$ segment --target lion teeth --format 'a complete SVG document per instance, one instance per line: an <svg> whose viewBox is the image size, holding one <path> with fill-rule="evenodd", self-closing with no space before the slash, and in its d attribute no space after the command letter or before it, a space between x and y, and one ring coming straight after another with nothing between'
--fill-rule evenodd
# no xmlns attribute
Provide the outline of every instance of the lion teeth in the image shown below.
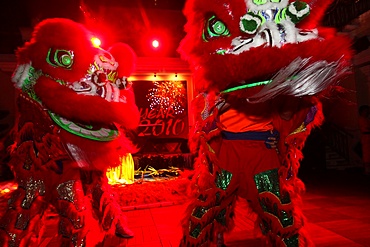
<svg viewBox="0 0 370 247"><path fill-rule="evenodd" d="M67 119L61 117L60 119L63 124L67 125L73 122L67 120Z"/></svg>
<svg viewBox="0 0 370 247"><path fill-rule="evenodd" d="M79 132L81 131L81 127L80 127L72 122L70 122L69 128L74 131Z"/></svg>
<svg viewBox="0 0 370 247"><path fill-rule="evenodd" d="M99 134L101 134L101 136L105 137L109 136L109 131L107 129L103 128L100 130L99 129Z"/></svg>

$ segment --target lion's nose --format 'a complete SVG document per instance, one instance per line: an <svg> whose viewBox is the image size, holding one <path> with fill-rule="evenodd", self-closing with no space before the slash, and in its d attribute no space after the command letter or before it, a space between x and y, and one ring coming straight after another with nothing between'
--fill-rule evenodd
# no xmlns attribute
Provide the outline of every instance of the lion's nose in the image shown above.
<svg viewBox="0 0 370 247"><path fill-rule="evenodd" d="M98 72L93 74L92 78L92 82L99 86L103 86L108 83L108 79L106 74L104 72L98 71Z"/></svg>

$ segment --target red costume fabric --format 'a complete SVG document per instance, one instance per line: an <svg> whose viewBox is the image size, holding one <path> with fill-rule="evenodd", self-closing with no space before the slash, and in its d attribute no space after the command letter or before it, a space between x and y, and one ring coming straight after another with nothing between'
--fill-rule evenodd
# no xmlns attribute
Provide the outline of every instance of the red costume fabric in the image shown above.
<svg viewBox="0 0 370 247"><path fill-rule="evenodd" d="M186 35L180 44L179 51L190 64L193 72L196 89L199 93L193 102L192 114L195 122L189 144L191 149L197 156L194 167L195 173L192 186L194 197L189 203L183 222L183 237L179 246L210 246L212 242L223 247L222 235L233 228L234 209L236 198L241 197L248 201L251 209L257 216L256 225L265 237L267 246L308 246L312 244L305 228L305 221L300 208L301 200L300 196L304 190L304 185L297 175L302 156L302 149L311 129L320 125L324 119L320 98L337 86L338 80L348 72L351 56L350 43L347 38L335 35L335 30L320 27L319 22L331 1L302 1L280 0L276 1L244 0L220 0L214 1L188 0L184 10L187 20L185 27Z"/></svg>
<svg viewBox="0 0 370 247"><path fill-rule="evenodd" d="M9 149L11 159L9 163L19 187L12 194L8 209L0 223L0 246L39 246L44 241L45 223L50 211L57 213L59 217L58 228L46 230L57 238L61 246L107 246L107 239L118 238L129 238L133 235L107 182L106 169L120 165L122 157L136 150L124 132L137 127L139 120L139 113L127 78L133 70L136 57L130 47L121 43L115 44L108 51L94 46L91 40L93 36L84 26L71 20L58 18L41 21L35 28L31 40L17 50L18 66L12 77L18 92L18 114L12 136L14 143Z"/></svg>

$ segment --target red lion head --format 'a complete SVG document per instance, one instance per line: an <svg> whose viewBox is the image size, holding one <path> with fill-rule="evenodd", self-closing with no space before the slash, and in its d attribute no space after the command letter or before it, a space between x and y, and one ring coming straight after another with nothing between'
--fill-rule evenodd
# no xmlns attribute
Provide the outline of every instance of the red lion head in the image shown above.
<svg viewBox="0 0 370 247"><path fill-rule="evenodd" d="M337 36L334 29L320 27L319 23L332 0L306 0L302 1L284 0L188 0L184 10L187 20L185 28L187 34L180 45L179 51L185 59L189 61L194 71L195 80L199 90L207 90L214 89L219 92L231 90L230 88L248 88L250 89L236 91L253 100L262 101L279 94L299 96L315 94L321 91L347 70L351 53L349 48L350 44L348 39L342 36ZM266 85L262 91L260 85Z"/></svg>
<svg viewBox="0 0 370 247"><path fill-rule="evenodd" d="M31 39L17 52L19 63L18 67L13 76L13 80L20 89L29 96L37 101L50 111L50 114L56 123L68 131L92 139L99 139L101 134L100 127L106 127L114 123L121 125L127 128L134 128L138 125L139 117L132 93L129 89L129 84L126 79L130 75L134 68L136 56L130 47L121 43L117 43L108 50L94 46L92 41L93 35L82 25L68 19L55 18L45 20L36 26ZM99 126L99 129L84 128L82 124Z"/></svg>
<svg viewBox="0 0 370 247"><path fill-rule="evenodd" d="M31 120L35 129L39 130L38 136L43 136L49 126L56 126L64 131L57 132L61 142L67 145L69 151L76 161L81 161L87 154L91 163L87 167L92 168L105 169L106 167L120 165L119 157L129 152L133 152L137 150L126 137L124 129L133 129L137 127L139 122L139 112L135 102L134 95L127 78L132 72L135 66L136 56L132 49L126 44L118 43L106 50L94 45L92 41L94 37L83 25L68 19L56 18L42 21L35 27L31 40L17 50L18 66L13 75L13 81L20 92L20 125ZM73 155L77 147L85 156Z"/></svg>

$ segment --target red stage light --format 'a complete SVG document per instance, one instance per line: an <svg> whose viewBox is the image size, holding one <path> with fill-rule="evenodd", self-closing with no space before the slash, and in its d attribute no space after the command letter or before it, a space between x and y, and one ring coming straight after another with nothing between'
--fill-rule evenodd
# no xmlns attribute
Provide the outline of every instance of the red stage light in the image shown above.
<svg viewBox="0 0 370 247"><path fill-rule="evenodd" d="M154 40L152 41L152 45L154 48L158 48L159 46L159 41L158 40Z"/></svg>

